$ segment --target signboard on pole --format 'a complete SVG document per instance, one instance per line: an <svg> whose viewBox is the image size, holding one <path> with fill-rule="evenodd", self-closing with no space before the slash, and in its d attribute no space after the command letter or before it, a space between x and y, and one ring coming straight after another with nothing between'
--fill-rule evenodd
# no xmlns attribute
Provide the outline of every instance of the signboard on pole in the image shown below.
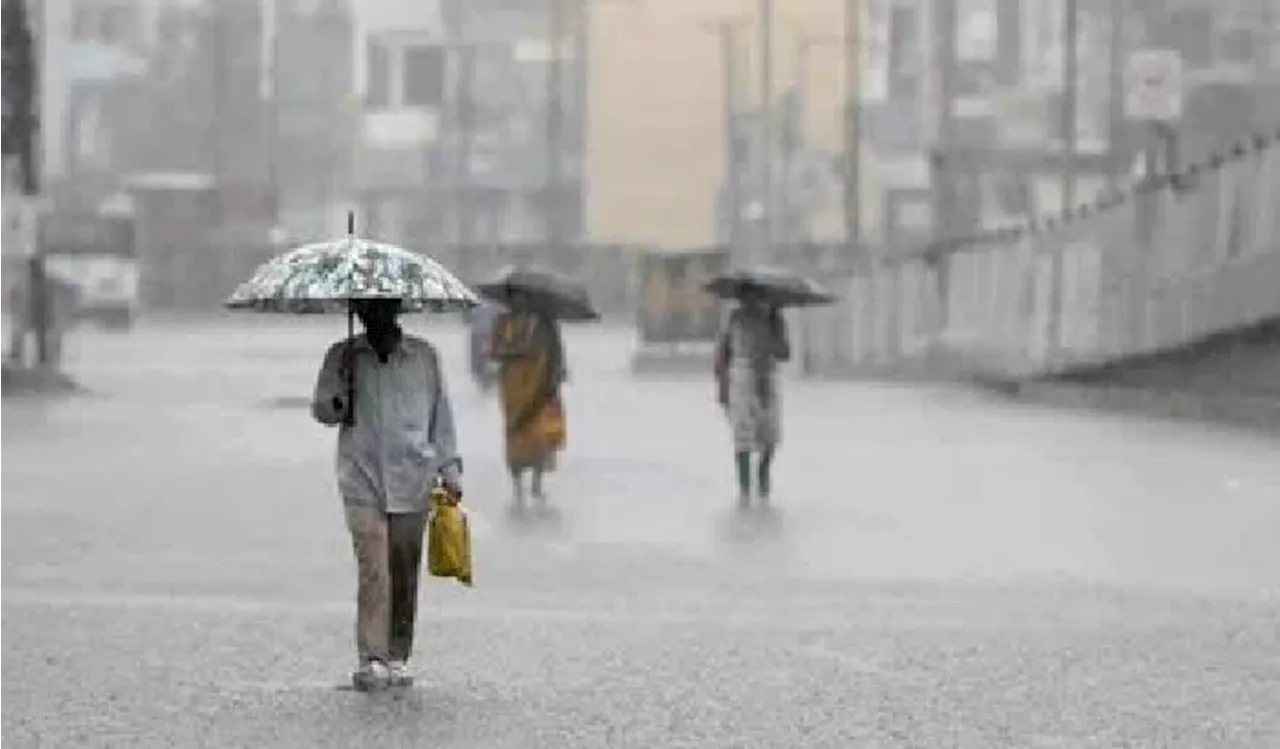
<svg viewBox="0 0 1280 749"><path fill-rule="evenodd" d="M1148 48L1135 50L1130 54L1125 72L1125 93L1124 108L1126 117L1133 120L1148 121L1174 121L1182 116L1184 88L1182 58L1177 50Z"/></svg>
<svg viewBox="0 0 1280 749"><path fill-rule="evenodd" d="M26 195L0 195L0 257L16 257L22 259L36 254L37 221L36 201Z"/></svg>

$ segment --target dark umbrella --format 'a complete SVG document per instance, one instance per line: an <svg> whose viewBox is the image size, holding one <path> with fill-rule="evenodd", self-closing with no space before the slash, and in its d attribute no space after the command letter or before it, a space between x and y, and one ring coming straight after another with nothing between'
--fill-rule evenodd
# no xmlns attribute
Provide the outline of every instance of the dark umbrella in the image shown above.
<svg viewBox="0 0 1280 749"><path fill-rule="evenodd" d="M597 320L600 316L593 306L583 285L549 269L536 266L506 266L488 281L477 285L477 289L482 295L511 309L540 311L563 321L584 321Z"/></svg>
<svg viewBox="0 0 1280 749"><path fill-rule="evenodd" d="M835 297L811 279L782 269L761 266L720 273L705 285L706 290L720 297L739 300L748 297L758 298L767 303L778 306L814 306L834 303Z"/></svg>

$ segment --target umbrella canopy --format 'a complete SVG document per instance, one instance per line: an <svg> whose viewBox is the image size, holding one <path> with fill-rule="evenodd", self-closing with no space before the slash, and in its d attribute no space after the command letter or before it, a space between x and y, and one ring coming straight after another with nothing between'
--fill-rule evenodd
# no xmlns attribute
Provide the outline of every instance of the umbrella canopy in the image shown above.
<svg viewBox="0 0 1280 749"><path fill-rule="evenodd" d="M714 278L704 286L711 293L721 297L740 300L746 297L755 297L775 306L810 306L831 304L836 298L815 281L783 269L762 266L722 273Z"/></svg>
<svg viewBox="0 0 1280 749"><path fill-rule="evenodd" d="M481 294L509 308L537 310L566 321L586 321L599 319L600 315L595 309L584 286L552 270L535 266L506 266L491 279L477 286Z"/></svg>
<svg viewBox="0 0 1280 749"><path fill-rule="evenodd" d="M348 311L349 302L359 299L400 299L402 311L450 312L470 309L480 302L466 285L435 261L400 247L354 236L338 239L304 245L275 258L262 265L249 280L239 286L225 304L228 308L280 313L305 314Z"/></svg>

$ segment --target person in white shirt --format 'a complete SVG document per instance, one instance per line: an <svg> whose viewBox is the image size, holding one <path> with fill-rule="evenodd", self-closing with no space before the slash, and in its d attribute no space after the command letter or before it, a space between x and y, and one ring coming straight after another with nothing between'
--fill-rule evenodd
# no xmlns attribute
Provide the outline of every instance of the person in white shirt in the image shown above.
<svg viewBox="0 0 1280 749"><path fill-rule="evenodd" d="M401 308L397 299L357 300L355 309L365 331L354 339L336 342L326 354L316 384L311 413L319 423L339 428L336 470L358 569L356 640L359 666L352 676L355 688L364 690L412 684L407 664L411 654L429 492L439 480L460 499L461 460L457 452L453 415L436 348L426 340L404 334L396 320Z"/></svg>

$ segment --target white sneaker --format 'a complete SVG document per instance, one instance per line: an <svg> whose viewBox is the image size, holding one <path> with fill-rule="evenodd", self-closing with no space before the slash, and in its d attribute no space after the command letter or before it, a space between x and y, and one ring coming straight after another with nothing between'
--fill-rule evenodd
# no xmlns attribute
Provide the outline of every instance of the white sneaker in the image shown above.
<svg viewBox="0 0 1280 749"><path fill-rule="evenodd" d="M358 691L373 691L387 687L390 682L390 670L386 664L377 660L372 660L361 664L359 668L352 674L353 687Z"/></svg>
<svg viewBox="0 0 1280 749"><path fill-rule="evenodd" d="M390 686L395 687L408 687L413 685L413 677L409 670L406 662L399 660L392 660L388 667L389 674L388 681Z"/></svg>

